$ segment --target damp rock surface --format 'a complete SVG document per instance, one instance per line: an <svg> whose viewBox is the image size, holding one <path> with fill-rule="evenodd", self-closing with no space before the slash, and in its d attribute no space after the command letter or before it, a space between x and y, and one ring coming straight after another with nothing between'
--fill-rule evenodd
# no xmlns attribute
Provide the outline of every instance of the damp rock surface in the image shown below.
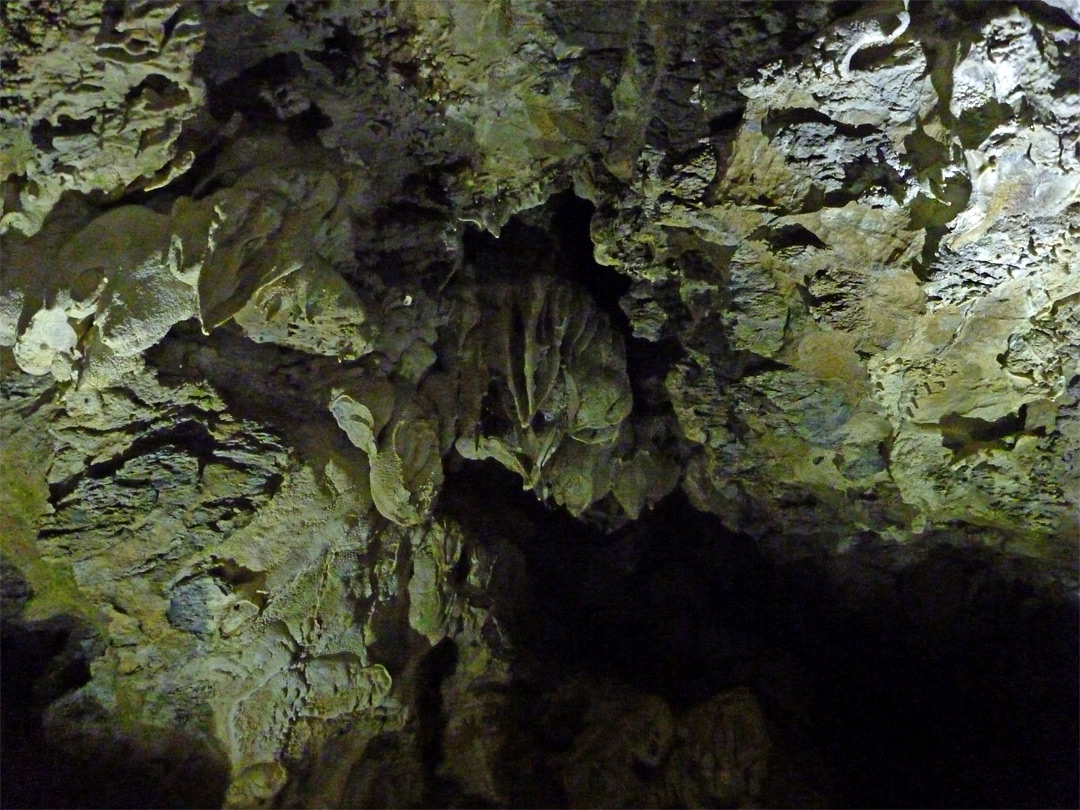
<svg viewBox="0 0 1080 810"><path fill-rule="evenodd" d="M0 157L0 498L4 801L14 807L757 806L1076 807L1079 525L1080 497L1080 15L1070 2L698 2L153 0L28 0L3 7Z"/></svg>

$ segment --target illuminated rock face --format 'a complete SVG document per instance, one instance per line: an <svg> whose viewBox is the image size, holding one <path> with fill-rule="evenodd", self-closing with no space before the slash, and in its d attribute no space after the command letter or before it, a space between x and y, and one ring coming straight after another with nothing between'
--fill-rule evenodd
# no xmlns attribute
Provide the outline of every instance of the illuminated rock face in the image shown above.
<svg viewBox="0 0 1080 810"><path fill-rule="evenodd" d="M1077 438L1070 415L1076 392L1067 390L1076 372L1073 249L1077 193L1075 83L1061 72L1076 48L1075 31L1013 13L990 14L967 36L982 44L959 56L955 44L899 8L869 6L812 40L823 58L775 63L740 85L748 100L743 116L724 137L704 138L681 155L647 150L635 184L592 225L600 261L635 276L631 316L641 336L676 335L688 352L667 381L686 438L702 445L683 483L697 504L750 531L824 537L838 525L906 541L943 526L968 524L985 540L1046 548L1074 529L1075 492L1059 483L1071 479ZM1030 376L1016 365L1030 340L1047 344L1046 330L1075 335L1044 354L1046 365ZM961 25L946 11L935 19L937 32ZM999 57L987 62L986 42L1002 43ZM1052 46L1035 57L1044 29ZM1045 120L1060 128L1044 141Z"/></svg>
<svg viewBox="0 0 1080 810"><path fill-rule="evenodd" d="M141 7L94 0L83 2L65 1L45 4L15 4L5 11L5 102L2 114L5 188L0 233L12 229L31 236L40 229L46 216L65 192L102 192L113 197L135 191L161 188L191 167L195 153L177 150L177 140L185 123L204 103L203 86L192 69L202 43L203 25L198 13L184 2L167 2Z"/></svg>
<svg viewBox="0 0 1080 810"><path fill-rule="evenodd" d="M907 543L945 527L1049 554L1074 555L1075 481L1077 338L1076 218L1079 193L1077 91L1065 65L1077 49L1076 32L1002 9L966 34L975 44L959 52L955 41L921 28L920 10L869 6L812 40L823 60L775 62L741 85L747 108L724 142L709 138L677 160L658 151L615 211L593 223L601 261L635 276L634 302L657 300L648 291L664 285L679 290L667 308L640 304L641 335L677 334L688 353L668 377L668 389L685 436L700 445L683 482L695 503L752 532L823 538L863 531ZM946 29L962 25L946 10L934 20ZM1032 343L1042 346L1041 361L1032 361ZM1049 44L1042 54L1035 43L1045 35Z"/></svg>
<svg viewBox="0 0 1080 810"><path fill-rule="evenodd" d="M764 775L777 747L744 676L719 671L689 709L660 687L667 665L636 657L627 680L579 672L554 685L541 645L555 635L529 609L549 588L537 518L460 483L506 474L574 532L613 532L612 552L584 577L582 604L642 634L604 601L633 579L652 615L681 626L680 589L644 575L635 530L659 502L682 499L780 560L812 559L854 589L889 589L878 577L951 550L989 549L1006 566L1030 561L1037 594L1052 594L1075 573L1080 443L1080 35L1069 5L719 3L251 2L15 3L5 13L1 315L2 451L5 621L22 628L62 617L85 675L42 702L43 727L60 750L139 750L216 774L199 795L169 782L176 796L231 805L613 804L744 805L783 797ZM735 656L722 628L694 630L722 670ZM538 774L532 788L513 782L522 768ZM524 710L523 682L541 708Z"/></svg>

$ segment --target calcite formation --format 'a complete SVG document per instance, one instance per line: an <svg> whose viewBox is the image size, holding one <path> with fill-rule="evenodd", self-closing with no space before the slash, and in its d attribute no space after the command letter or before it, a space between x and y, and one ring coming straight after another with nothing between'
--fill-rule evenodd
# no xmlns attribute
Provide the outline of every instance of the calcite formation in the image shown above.
<svg viewBox="0 0 1080 810"><path fill-rule="evenodd" d="M942 547L985 547L1032 560L1057 579L1075 574L1080 457L1080 12L1069 4L923 3L402 2L42 2L8 3L3 14L3 274L1 284L4 575L26 591L4 621L75 617L93 641L87 680L43 708L46 728L69 750L108 738L147 747L161 728L198 742L222 762L226 807L565 802L575 805L742 806L762 801L770 736L759 702L747 688L719 692L688 710L629 685L576 675L551 700L581 716L555 754L531 754L513 739L514 633L530 633L522 527L479 528L440 504L449 478L481 462L502 465L539 501L603 531L623 530L675 491L773 554L839 560L862 543L909 562ZM522 795L509 773L536 766L555 794ZM589 224L558 222L565 200L591 212ZM578 224L588 244L566 242Z"/></svg>
<svg viewBox="0 0 1080 810"><path fill-rule="evenodd" d="M748 100L742 121L721 144L706 142L676 161L660 153L640 177L636 197L593 225L602 261L636 276L635 300L661 300L646 291L665 284L679 289L668 310L644 310L641 335L678 334L687 351L666 382L686 437L701 446L683 481L696 503L754 532L825 537L837 515L843 515L844 535L863 530L905 543L943 527L967 527L985 542L1027 545L1072 556L1076 506L1075 471L1068 468L1078 435L1058 414L1071 408L1068 390L1078 366L1056 353L1076 344L1075 333L1045 358L1058 372L1030 377L1012 364L1009 346L1024 344L1052 310L1057 324L1077 323L1072 250L1078 189L1075 72L1063 66L1076 47L1075 30L1050 27L1045 54L1034 57L1043 26L1015 9L989 16L970 37L1002 47L991 63L973 46L961 59L954 40L912 33L911 17L928 9L869 6L813 41L826 62L773 63L741 86ZM1051 425L1031 413L1055 413Z"/></svg>
<svg viewBox="0 0 1080 810"><path fill-rule="evenodd" d="M14 4L5 9L5 75L2 143L5 185L0 233L13 229L31 236L41 228L45 218L65 192L100 193L113 198L140 190L159 189L189 169L195 157L193 150L180 150L177 145L183 125L204 104L204 86L192 70L204 36L201 18L194 8L182 2L129 5L97 1Z"/></svg>

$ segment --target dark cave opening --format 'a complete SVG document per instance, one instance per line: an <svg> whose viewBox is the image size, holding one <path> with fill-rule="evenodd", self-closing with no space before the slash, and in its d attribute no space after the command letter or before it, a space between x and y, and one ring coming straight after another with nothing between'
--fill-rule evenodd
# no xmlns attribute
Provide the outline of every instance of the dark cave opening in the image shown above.
<svg viewBox="0 0 1080 810"><path fill-rule="evenodd" d="M425 802L434 807L448 805L447 799L452 797L452 787L438 777L437 772L443 760L442 742L447 722L441 692L442 681L452 673L458 662L458 648L452 639L444 638L432 647L420 662L418 669L418 681L419 693L416 701L419 742L428 791Z"/></svg>
<svg viewBox="0 0 1080 810"><path fill-rule="evenodd" d="M684 711L723 689L749 685L762 705L786 771L771 774L765 806L926 807L1076 807L1078 802L1078 671L1080 664L1077 605L1073 596L1038 594L1029 571L986 550L939 548L915 563L883 575L887 588L860 582L857 564L846 579L809 563L777 563L763 554L753 539L728 532L715 517L694 510L682 494L672 495L636 522L607 536L535 501L513 475L491 462L468 462L448 478L442 507L481 536L516 536L527 561L530 613L510 629L518 657L542 664L549 680L533 687L528 700L537 702L562 679L578 671L618 679L665 698L675 711ZM558 790L542 797L550 805ZM477 506L496 503L499 511Z"/></svg>
<svg viewBox="0 0 1080 810"><path fill-rule="evenodd" d="M618 330L625 333L629 331L629 320L618 304L630 287L630 279L611 268L600 265L594 259L590 225L595 208L591 202L575 195L571 188L551 195L543 205L522 211L510 218L497 237L476 227L468 227L463 235L465 259L475 268L478 280L511 279L535 272L552 273L585 289Z"/></svg>
<svg viewBox="0 0 1080 810"><path fill-rule="evenodd" d="M595 207L591 202L578 196L568 189L553 196L547 204L551 209L551 229L558 239L561 248L559 271L562 276L586 289L601 310L605 312L619 331L626 335L630 332L629 320L620 306L620 300L629 291L631 283L629 278L612 268L601 265L595 261L593 244L590 229Z"/></svg>

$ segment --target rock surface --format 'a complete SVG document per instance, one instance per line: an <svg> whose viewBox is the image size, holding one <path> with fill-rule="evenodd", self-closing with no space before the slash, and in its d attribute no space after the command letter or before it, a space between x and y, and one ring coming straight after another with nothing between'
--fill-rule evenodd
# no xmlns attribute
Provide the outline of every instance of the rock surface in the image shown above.
<svg viewBox="0 0 1080 810"><path fill-rule="evenodd" d="M828 781L803 713L812 713L784 644L747 631L734 596L712 617L709 587L750 600L756 566L723 556L734 532L774 565L807 565L852 616L890 604L921 628L995 600L997 582L1032 612L1075 597L1080 463L1080 22L1068 3L434 2L48 2L4 7L0 325L4 635L15 647L53 634L64 642L44 663L25 734L62 758L179 763L168 779L146 765L155 806L674 806L833 805L867 795ZM655 537L696 543L650 514L675 502L716 548L670 566ZM598 647L573 639L570 605L590 618ZM1071 766L1048 759L1049 794ZM147 798L107 793L99 800L132 807ZM912 586L939 559L961 561Z"/></svg>

